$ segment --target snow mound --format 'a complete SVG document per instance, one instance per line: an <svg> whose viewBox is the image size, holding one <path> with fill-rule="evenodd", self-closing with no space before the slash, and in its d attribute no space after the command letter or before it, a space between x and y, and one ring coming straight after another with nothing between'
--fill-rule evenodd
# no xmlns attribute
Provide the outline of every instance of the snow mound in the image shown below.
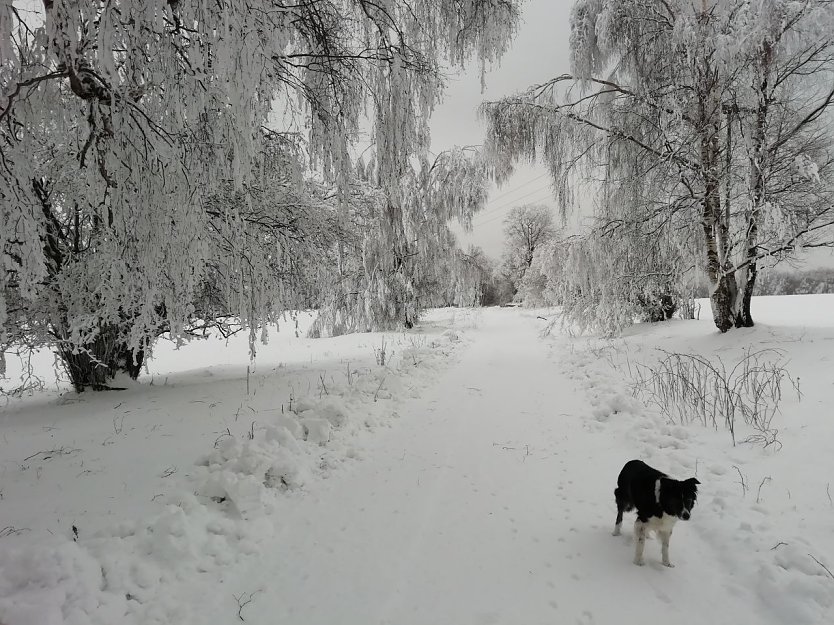
<svg viewBox="0 0 834 625"><path fill-rule="evenodd" d="M166 493L154 496L152 512L131 521L123 519L93 534L79 537L78 543L61 536L43 542L25 534L0 539L0 625L149 625L191 622L194 597L206 587L200 576L209 575L204 583L212 583L229 567L262 551L263 542L275 533L282 496L363 454L353 443L353 435L391 420L397 400L413 395L416 389L430 382L451 358L458 335L438 338L429 345L423 336L398 353L399 359L384 366L346 368L345 379L322 378L321 395L298 398L285 414L284 408L247 406L255 416L244 432L235 432L236 412L208 452L196 460L192 470L166 476Z"/></svg>
<svg viewBox="0 0 834 625"><path fill-rule="evenodd" d="M309 476L309 459L303 452L293 434L285 426L271 426L264 429L257 439L241 441L234 437L226 437L220 440L213 451L199 460L197 464L200 470L196 493L217 503L227 504L238 517L245 519L258 518L264 514L269 498L266 489L279 487L285 489L300 488Z"/></svg>
<svg viewBox="0 0 834 625"><path fill-rule="evenodd" d="M62 625L66 623L82 623L99 609L100 594L93 591L103 585L102 569L99 563L74 542L43 545L28 549L0 548L0 559L3 563L3 573L0 577L0 623L12 625ZM72 611L64 617L65 606L72 606Z"/></svg>
<svg viewBox="0 0 834 625"><path fill-rule="evenodd" d="M302 419L321 418L326 420L332 427L337 428L345 426L349 420L349 412L343 400L337 397L328 396L319 400L315 400L307 398L300 400L295 407L295 411Z"/></svg>
<svg viewBox="0 0 834 625"><path fill-rule="evenodd" d="M322 444L329 443L331 431L331 423L326 419L315 417L305 417L300 420L302 426L303 426L305 434L304 439L309 442L313 443Z"/></svg>

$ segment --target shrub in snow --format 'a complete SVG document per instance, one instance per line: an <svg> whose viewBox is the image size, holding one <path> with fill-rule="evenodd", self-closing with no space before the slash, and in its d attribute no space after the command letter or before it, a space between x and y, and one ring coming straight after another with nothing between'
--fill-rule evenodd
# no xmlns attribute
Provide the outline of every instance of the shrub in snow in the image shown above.
<svg viewBox="0 0 834 625"><path fill-rule="evenodd" d="M783 365L783 354L777 350L766 349L757 351L748 350L736 364L729 368L721 358L713 359L698 354L668 353L655 366L641 365L635 369L634 392L659 407L671 422L686 424L696 421L716 429L723 425L731 435L733 445L736 445L736 430L742 421L754 430L743 442L781 446L777 438L778 430L772 426L773 419L779 411L779 405L782 399L782 382L786 379L795 385L794 381Z"/></svg>

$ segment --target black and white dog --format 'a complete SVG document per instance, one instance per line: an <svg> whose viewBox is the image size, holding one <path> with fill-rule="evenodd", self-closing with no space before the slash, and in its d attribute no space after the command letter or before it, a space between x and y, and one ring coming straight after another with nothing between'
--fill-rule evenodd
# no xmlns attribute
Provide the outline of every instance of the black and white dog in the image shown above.
<svg viewBox="0 0 834 625"><path fill-rule="evenodd" d="M678 519L689 520L697 495L697 487L700 483L695 477L682 481L675 480L639 460L633 460L626 463L618 476L617 487L614 492L617 506L617 516L613 535L619 535L624 511L637 510L637 519L635 523L635 551L634 564L644 565L643 554L647 533L652 530L656 531L662 542L662 563L668 567L673 567L669 559L669 543L673 527Z"/></svg>

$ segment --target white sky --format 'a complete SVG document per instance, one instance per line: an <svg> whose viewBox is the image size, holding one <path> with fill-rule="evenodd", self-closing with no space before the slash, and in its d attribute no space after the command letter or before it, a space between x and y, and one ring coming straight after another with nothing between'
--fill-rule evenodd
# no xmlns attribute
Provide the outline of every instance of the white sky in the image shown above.
<svg viewBox="0 0 834 625"><path fill-rule="evenodd" d="M476 108L485 100L495 100L569 71L569 17L573 0L527 0L523 8L522 23L511 50L506 54L499 66L488 73L486 79L486 91L482 93L477 63L460 77L449 82L444 103L437 108L432 119L433 150L437 152L458 145L477 145L483 142L484 127L476 118ZM551 192L550 179L540 167L521 167L511 181L501 188L493 188L486 208L475 217L473 232L467 235L457 228L464 249L471 243L482 247L487 254L497 259L503 248L503 219L513 206L528 203L540 203L548 205L556 212L556 201Z"/></svg>

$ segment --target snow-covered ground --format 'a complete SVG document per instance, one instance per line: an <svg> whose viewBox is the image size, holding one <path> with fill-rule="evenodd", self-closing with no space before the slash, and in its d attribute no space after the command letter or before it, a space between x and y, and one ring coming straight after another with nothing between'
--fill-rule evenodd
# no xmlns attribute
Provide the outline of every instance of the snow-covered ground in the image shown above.
<svg viewBox="0 0 834 625"><path fill-rule="evenodd" d="M834 396L834 296L755 299L756 328L719 335L703 310L700 320L636 326L618 340L539 334L555 312L503 309L433 311L417 332L385 335L386 365L377 364L384 335L368 334L316 340L297 338L293 322L280 328L248 374L245 338L158 350L144 381L120 393L47 394L8 404L0 413L0 621L1 625L276 623L299 625L634 624L659 619L678 624L823 624L834 618L834 454L834 425L829 406ZM727 431L669 423L656 407L632 396L631 378L642 365L655 366L661 352L699 353L731 365L747 350L773 349L798 386L783 379L781 411L773 419L778 445L733 444ZM692 520L677 526L670 547L674 570L661 566L659 543L649 542L646 567L633 566L630 532L612 538L615 480L622 463L636 456L681 479L696 474L702 485ZM739 423L737 441L751 434Z"/></svg>

